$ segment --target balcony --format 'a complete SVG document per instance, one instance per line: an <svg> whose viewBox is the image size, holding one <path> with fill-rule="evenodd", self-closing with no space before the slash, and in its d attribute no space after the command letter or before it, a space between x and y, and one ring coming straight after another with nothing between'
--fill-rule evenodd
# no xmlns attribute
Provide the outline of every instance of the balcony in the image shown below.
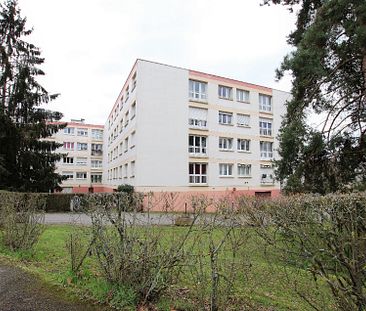
<svg viewBox="0 0 366 311"><path fill-rule="evenodd" d="M103 151L101 150L91 150L91 156L102 156L103 155Z"/></svg>

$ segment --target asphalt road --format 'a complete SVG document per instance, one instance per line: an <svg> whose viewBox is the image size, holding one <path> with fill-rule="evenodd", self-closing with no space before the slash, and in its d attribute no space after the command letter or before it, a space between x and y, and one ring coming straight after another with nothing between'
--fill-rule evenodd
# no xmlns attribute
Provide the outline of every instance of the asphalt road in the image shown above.
<svg viewBox="0 0 366 311"><path fill-rule="evenodd" d="M72 300L68 299L62 289L50 288L46 286L34 276L25 272L21 269L10 266L0 261L0 310L3 311L98 311L96 310L103 311L111 310L110 308L88 304L89 303Z"/></svg>

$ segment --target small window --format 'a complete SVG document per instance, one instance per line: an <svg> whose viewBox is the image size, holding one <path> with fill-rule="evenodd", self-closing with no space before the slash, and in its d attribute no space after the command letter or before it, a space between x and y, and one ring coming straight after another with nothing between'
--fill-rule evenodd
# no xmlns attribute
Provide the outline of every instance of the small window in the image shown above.
<svg viewBox="0 0 366 311"><path fill-rule="evenodd" d="M86 151L88 148L88 144L86 143L77 143L77 150L80 151Z"/></svg>
<svg viewBox="0 0 366 311"><path fill-rule="evenodd" d="M233 113L227 112L219 111L219 123L222 124L227 125L231 125L232 123Z"/></svg>
<svg viewBox="0 0 366 311"><path fill-rule="evenodd" d="M220 98L227 99L231 100L232 98L232 88L230 87L223 86L219 85L218 88L218 95Z"/></svg>
<svg viewBox="0 0 366 311"><path fill-rule="evenodd" d="M207 138L206 136L190 135L189 136L189 153L194 154L206 155L207 149Z"/></svg>
<svg viewBox="0 0 366 311"><path fill-rule="evenodd" d="M260 135L268 136L272 136L272 121L271 119L267 119L261 118L259 121Z"/></svg>
<svg viewBox="0 0 366 311"><path fill-rule="evenodd" d="M189 80L189 98L197 100L206 100L207 98L207 83L194 80Z"/></svg>
<svg viewBox="0 0 366 311"><path fill-rule="evenodd" d="M124 152L127 152L129 147L129 138L127 138L129 137L125 138L124 143L124 148L125 146Z"/></svg>
<svg viewBox="0 0 366 311"><path fill-rule="evenodd" d="M222 163L220 164L219 165L219 175L222 176L232 176L233 174L233 164Z"/></svg>
<svg viewBox="0 0 366 311"><path fill-rule="evenodd" d="M130 117L131 121L134 117L135 119L136 113L136 102L134 102L131 106L131 119Z"/></svg>
<svg viewBox="0 0 366 311"><path fill-rule="evenodd" d="M87 179L87 173L85 172L76 172L76 179Z"/></svg>
<svg viewBox="0 0 366 311"><path fill-rule="evenodd" d="M125 93L125 102L127 102L129 98L129 93L130 95L129 91L129 87L127 86Z"/></svg>
<svg viewBox="0 0 366 311"><path fill-rule="evenodd" d="M91 183L102 183L102 174L100 173L96 174L91 174Z"/></svg>
<svg viewBox="0 0 366 311"><path fill-rule="evenodd" d="M249 152L250 150L250 140L246 139L238 139L237 142L237 149L238 151L242 151Z"/></svg>
<svg viewBox="0 0 366 311"><path fill-rule="evenodd" d="M222 150L232 150L233 148L233 138L221 137L219 137L219 149Z"/></svg>
<svg viewBox="0 0 366 311"><path fill-rule="evenodd" d="M238 164L238 176L241 177L250 177L251 175L251 164Z"/></svg>
<svg viewBox="0 0 366 311"><path fill-rule="evenodd" d="M189 183L194 184L207 184L207 164L205 163L189 163Z"/></svg>
<svg viewBox="0 0 366 311"><path fill-rule="evenodd" d="M244 114L237 114L237 123L239 126L243 126L248 127L250 126L250 115Z"/></svg>
<svg viewBox="0 0 366 311"><path fill-rule="evenodd" d="M102 166L102 161L100 160L91 160L91 167L94 168L101 168Z"/></svg>
<svg viewBox="0 0 366 311"><path fill-rule="evenodd" d="M260 141L260 155L261 159L265 160L274 158L273 157L273 142Z"/></svg>
<svg viewBox="0 0 366 311"><path fill-rule="evenodd" d="M130 177L135 177L135 161L132 161L131 164L130 172L131 170L130 174L131 173Z"/></svg>
<svg viewBox="0 0 366 311"><path fill-rule="evenodd" d="M63 148L66 150L74 150L74 142L64 142L63 144Z"/></svg>
<svg viewBox="0 0 366 311"><path fill-rule="evenodd" d="M136 87L137 83L137 74L136 71L132 77L132 87L131 92L133 92Z"/></svg>
<svg viewBox="0 0 366 311"><path fill-rule="evenodd" d="M66 164L73 164L74 162L74 158L72 157L63 157L63 163Z"/></svg>
<svg viewBox="0 0 366 311"><path fill-rule="evenodd" d="M69 127L65 127L67 128L64 128L64 134L69 135L74 135L74 128Z"/></svg>
<svg viewBox="0 0 366 311"><path fill-rule="evenodd" d="M239 102L243 102L248 103L249 101L249 91L237 89L236 93L237 95L237 101Z"/></svg>
<svg viewBox="0 0 366 311"><path fill-rule="evenodd" d="M128 163L124 164L124 170L123 174L124 178L127 178L128 176L128 164L126 164Z"/></svg>
<svg viewBox="0 0 366 311"><path fill-rule="evenodd" d="M84 128L78 128L77 131L77 136L86 136L84 137L88 136L88 129Z"/></svg>
<svg viewBox="0 0 366 311"><path fill-rule="evenodd" d="M67 171L63 172L62 173L61 172L62 176L66 177L66 179L74 179L74 173L72 172L65 172Z"/></svg>
<svg viewBox="0 0 366 311"><path fill-rule="evenodd" d="M262 111L267 112L271 112L272 110L272 97L268 95L260 94L259 95L259 110Z"/></svg>
<svg viewBox="0 0 366 311"><path fill-rule="evenodd" d="M87 164L87 158L85 157L77 157L76 160L76 165L81 166L86 166Z"/></svg>

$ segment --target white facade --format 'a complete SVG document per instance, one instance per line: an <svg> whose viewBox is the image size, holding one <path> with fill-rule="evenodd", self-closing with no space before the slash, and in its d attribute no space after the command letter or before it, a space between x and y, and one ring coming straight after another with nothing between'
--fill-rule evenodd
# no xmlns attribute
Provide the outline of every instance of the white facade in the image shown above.
<svg viewBox="0 0 366 311"><path fill-rule="evenodd" d="M51 139L63 145L55 151L65 155L57 164L56 172L67 177L62 183L63 192L78 192L99 191L102 185L103 165L103 125L98 125L86 124L82 121L73 120L67 123L67 127L60 130L51 137Z"/></svg>
<svg viewBox="0 0 366 311"><path fill-rule="evenodd" d="M105 125L104 142L104 183L113 188L121 184L132 184L140 191L220 191L230 189L252 191L270 191L279 189L279 185L273 181L272 159L277 158L278 143L276 139L281 122L281 116L285 112L284 103L290 97L288 93L252 84L185 69L142 60L137 60L115 104Z"/></svg>

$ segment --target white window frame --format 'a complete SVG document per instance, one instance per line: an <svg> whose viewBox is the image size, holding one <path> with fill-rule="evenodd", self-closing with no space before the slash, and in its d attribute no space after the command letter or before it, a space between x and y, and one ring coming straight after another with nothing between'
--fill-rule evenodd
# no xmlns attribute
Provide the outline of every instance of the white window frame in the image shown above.
<svg viewBox="0 0 366 311"><path fill-rule="evenodd" d="M231 112L219 111L219 124L228 125L232 125L233 119L233 113Z"/></svg>
<svg viewBox="0 0 366 311"><path fill-rule="evenodd" d="M195 100L199 100L203 101L207 100L207 82L205 82L189 79L189 98Z"/></svg>
<svg viewBox="0 0 366 311"><path fill-rule="evenodd" d="M264 141L260 141L260 158L264 160L272 159L273 157L273 142Z"/></svg>
<svg viewBox="0 0 366 311"><path fill-rule="evenodd" d="M84 180L87 179L87 172L76 172L76 179L80 180ZM80 174L84 174L83 175L82 177L79 177L78 178L78 174L80 176Z"/></svg>
<svg viewBox="0 0 366 311"><path fill-rule="evenodd" d="M237 125L239 126L250 127L250 115L246 114L238 113L236 117L237 117Z"/></svg>
<svg viewBox="0 0 366 311"><path fill-rule="evenodd" d="M189 182L190 184L201 185L206 185L207 183L207 176L208 164L206 163L189 163ZM205 173L202 173L203 169L204 166L205 168Z"/></svg>
<svg viewBox="0 0 366 311"><path fill-rule="evenodd" d="M88 136L88 129L86 128L77 128L77 136L86 137Z"/></svg>
<svg viewBox="0 0 366 311"><path fill-rule="evenodd" d="M62 176L66 176L67 178L66 180L74 179L74 172L67 171L63 171L61 174Z"/></svg>
<svg viewBox="0 0 366 311"><path fill-rule="evenodd" d="M75 165L80 166L87 166L87 164L88 158L86 157L76 157Z"/></svg>
<svg viewBox="0 0 366 311"><path fill-rule="evenodd" d="M64 134L67 135L74 135L75 129L76 128L70 127L65 127L64 130Z"/></svg>
<svg viewBox="0 0 366 311"><path fill-rule="evenodd" d="M91 131L91 135L93 139L98 140L103 140L103 130L97 129L92 129Z"/></svg>
<svg viewBox="0 0 366 311"><path fill-rule="evenodd" d="M100 184L102 183L102 173L91 173L91 183L95 183ZM95 180L93 180L93 177L99 177Z"/></svg>
<svg viewBox="0 0 366 311"><path fill-rule="evenodd" d="M135 177L135 161L131 161L130 166L130 176L131 178Z"/></svg>
<svg viewBox="0 0 366 311"><path fill-rule="evenodd" d="M190 154L199 155L206 155L207 153L207 136L193 135L189 135L189 137L188 142L189 146L188 150Z"/></svg>
<svg viewBox="0 0 366 311"><path fill-rule="evenodd" d="M93 160L92 158L91 163L91 168L101 168L103 165L103 161L101 160Z"/></svg>
<svg viewBox="0 0 366 311"><path fill-rule="evenodd" d="M237 169L238 175L238 177L251 177L251 171L252 165L250 164L238 163Z"/></svg>
<svg viewBox="0 0 366 311"><path fill-rule="evenodd" d="M74 165L74 157L70 157L64 156L63 159L63 164L68 165Z"/></svg>
<svg viewBox="0 0 366 311"><path fill-rule="evenodd" d="M237 141L237 150L243 152L250 152L250 141L251 140L247 139L238 138Z"/></svg>
<svg viewBox="0 0 366 311"><path fill-rule="evenodd" d="M86 143L82 143L78 142L77 145L77 150L80 151L87 151L88 149L88 144ZM84 150L84 148L86 144L86 148Z"/></svg>
<svg viewBox="0 0 366 311"><path fill-rule="evenodd" d="M125 147L124 152L126 153L128 151L129 147L129 139L127 136L124 141L124 149Z"/></svg>
<svg viewBox="0 0 366 311"><path fill-rule="evenodd" d="M265 112L272 112L272 96L264 94L259 94L259 110Z"/></svg>
<svg viewBox="0 0 366 311"><path fill-rule="evenodd" d="M219 150L222 151L232 151L233 149L233 138L227 137L219 137Z"/></svg>
<svg viewBox="0 0 366 311"><path fill-rule="evenodd" d="M219 98L224 99L232 100L232 92L233 88L231 87L226 86L222 85L219 85L218 88L218 94Z"/></svg>
<svg viewBox="0 0 366 311"><path fill-rule="evenodd" d="M74 142L63 142L63 149L66 150L74 150L74 146L75 146Z"/></svg>
<svg viewBox="0 0 366 311"><path fill-rule="evenodd" d="M238 102L249 103L249 99L250 93L248 90L238 89L236 89L237 100Z"/></svg>
<svg viewBox="0 0 366 311"><path fill-rule="evenodd" d="M260 135L265 136L272 136L272 124L273 124L271 119L260 118L259 121Z"/></svg>
<svg viewBox="0 0 366 311"><path fill-rule="evenodd" d="M222 177L232 177L233 175L233 164L231 163L219 163L219 176Z"/></svg>

